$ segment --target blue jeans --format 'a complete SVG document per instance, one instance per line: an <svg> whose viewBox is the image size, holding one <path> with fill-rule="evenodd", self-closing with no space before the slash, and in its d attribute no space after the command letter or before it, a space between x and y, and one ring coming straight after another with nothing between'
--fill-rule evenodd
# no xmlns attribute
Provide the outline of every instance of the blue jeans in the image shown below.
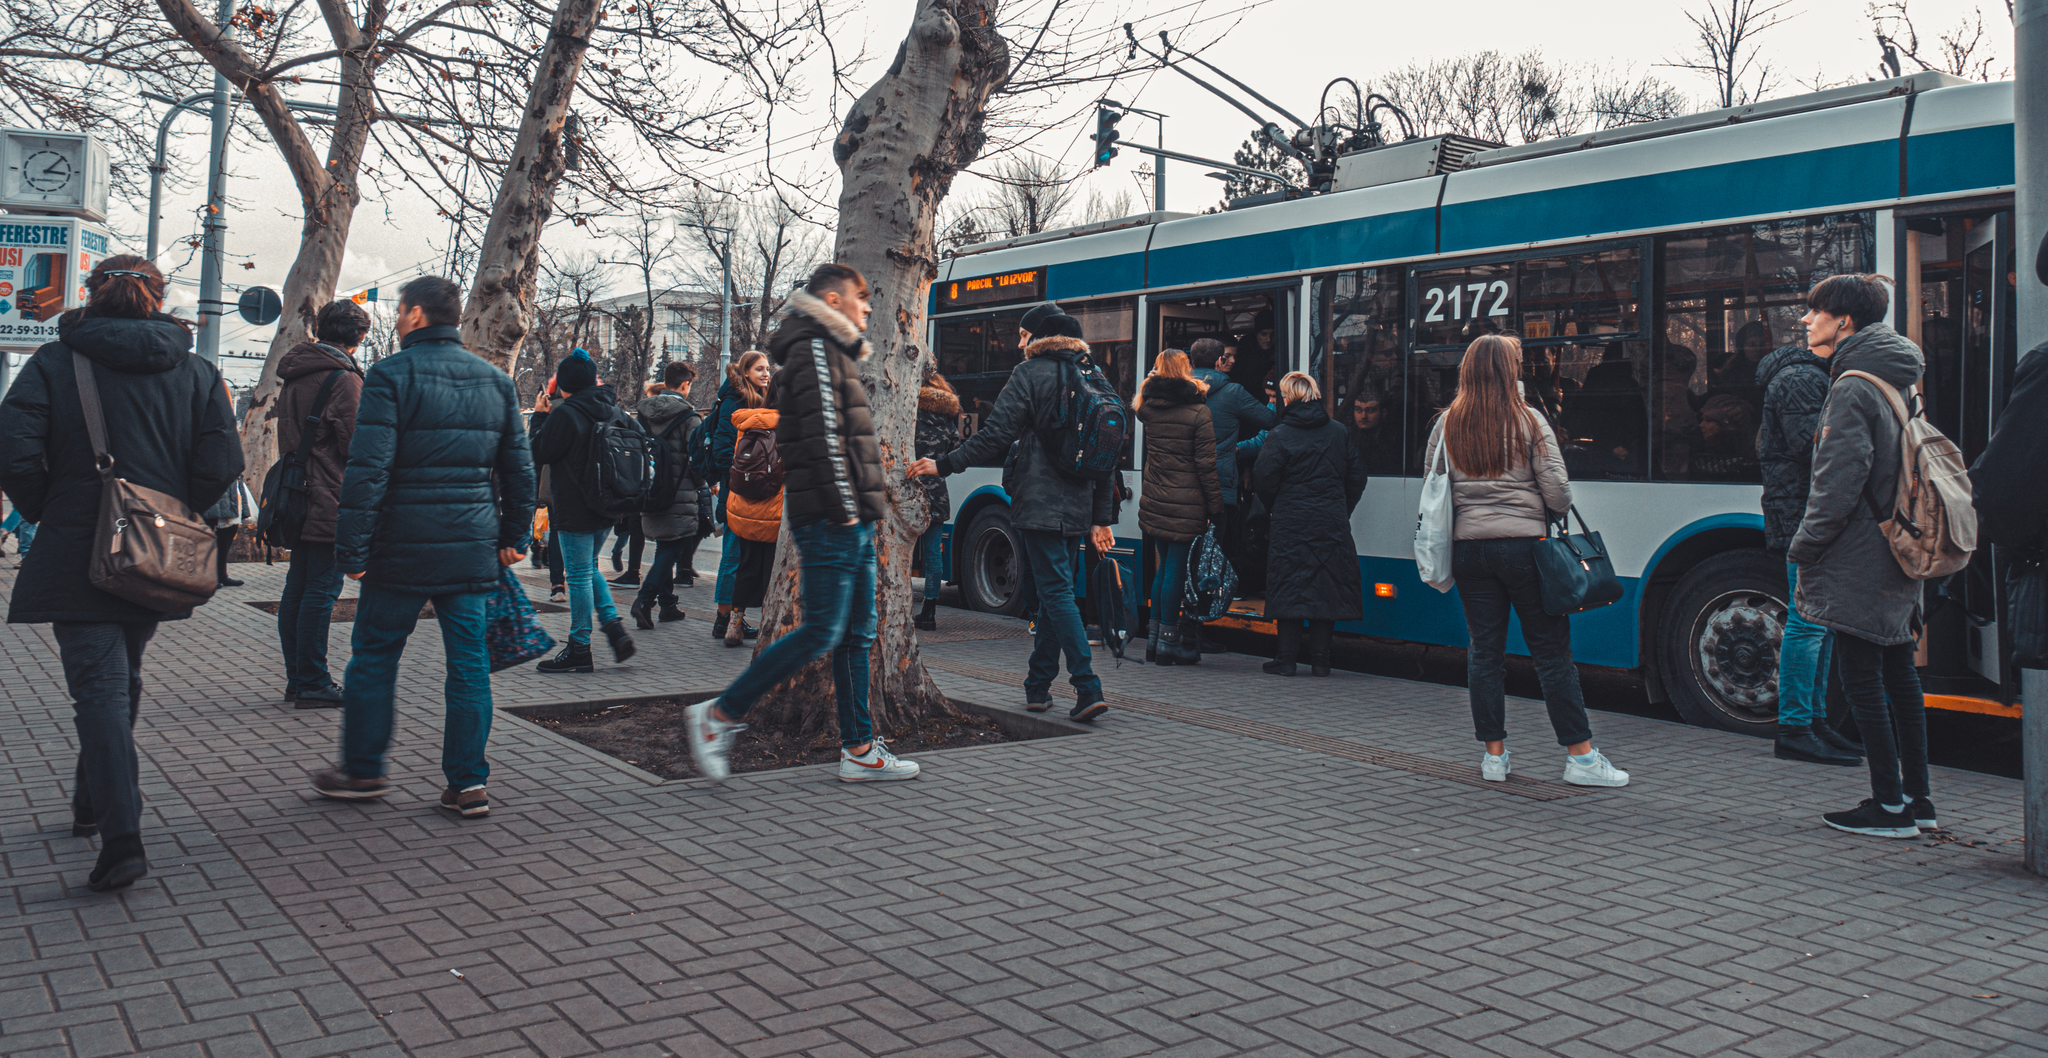
<svg viewBox="0 0 2048 1058"><path fill-rule="evenodd" d="M652 564L635 599L651 606L658 604L673 606L676 602L674 588L678 563L683 562L695 543L695 537L685 537L672 540L656 541Z"/></svg>
<svg viewBox="0 0 2048 1058"><path fill-rule="evenodd" d="M344 678L342 733L343 770L353 779L381 778L394 723L394 693L400 660L426 599L362 582L352 637L353 653ZM442 765L448 787L459 790L486 782L488 767L484 754L492 717L490 666L484 635L487 592L432 595L446 657L445 712Z"/></svg>
<svg viewBox="0 0 2048 1058"><path fill-rule="evenodd" d="M80 748L74 779L72 802L75 822L97 823L103 841L136 837L140 827L139 758L132 737L142 691L140 668L145 647L157 629L157 621L130 623L54 623L52 627L69 693L74 702L74 722Z"/></svg>
<svg viewBox="0 0 2048 1058"><path fill-rule="evenodd" d="M1809 726L1827 712L1822 706L1834 639L1832 631L1799 615L1796 604L1798 572L1796 563L1787 562L1787 575L1793 604L1789 606L1782 634L1779 659L1778 721L1781 726Z"/></svg>
<svg viewBox="0 0 2048 1058"><path fill-rule="evenodd" d="M1092 671L1092 655L1075 597L1075 575L1078 556L1075 539L1054 531L1018 530L1037 597L1037 628L1025 686L1027 701L1050 701L1050 685L1059 672L1059 656L1064 650L1071 684L1076 688L1080 705L1102 701L1101 681Z"/></svg>
<svg viewBox="0 0 2048 1058"><path fill-rule="evenodd" d="M944 562L943 558L944 536L943 523L934 523L926 529L917 541L915 553L921 557L923 572L923 599L936 600L940 596L944 581Z"/></svg>
<svg viewBox="0 0 2048 1058"><path fill-rule="evenodd" d="M735 595L735 585L741 557L740 538L728 527L721 539L721 552L714 592L714 602L720 605L731 605Z"/></svg>
<svg viewBox="0 0 2048 1058"><path fill-rule="evenodd" d="M4 522L0 522L0 530L15 533L18 541L18 554L27 555L36 533L37 527L36 523L25 522L18 509L10 512Z"/></svg>
<svg viewBox="0 0 2048 1058"><path fill-rule="evenodd" d="M1155 617L1163 629L1178 628L1179 612L1185 592L1187 563L1193 542L1160 542L1160 560L1151 592Z"/></svg>
<svg viewBox="0 0 2048 1058"><path fill-rule="evenodd" d="M829 651L842 747L852 747L872 740L873 728L869 707L870 655L876 629L876 560L871 525L864 523L850 526L818 521L791 529L800 554L804 622L766 648L723 693L716 708L728 718L739 721L763 695Z"/></svg>
<svg viewBox="0 0 2048 1058"><path fill-rule="evenodd" d="M597 564L597 558L609 528L590 532L559 532L558 537L563 559L567 593L571 614L570 642L587 646L591 641L593 625L592 616L595 608L598 625L608 624L619 617L610 588Z"/></svg>
<svg viewBox="0 0 2048 1058"><path fill-rule="evenodd" d="M286 689L290 694L324 690L334 685L327 663L328 642L332 611L342 588L343 578L336 565L334 544L302 541L300 547L291 552L289 569L278 609L278 632L285 665Z"/></svg>

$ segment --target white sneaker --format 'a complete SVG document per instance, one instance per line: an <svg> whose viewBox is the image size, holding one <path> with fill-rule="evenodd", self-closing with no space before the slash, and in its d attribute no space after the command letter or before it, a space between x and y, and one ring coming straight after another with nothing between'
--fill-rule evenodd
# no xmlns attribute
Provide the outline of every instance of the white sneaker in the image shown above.
<svg viewBox="0 0 2048 1058"><path fill-rule="evenodd" d="M921 771L917 762L899 759L888 750L883 739L878 737L873 739L866 753L856 756L843 747L838 778L844 782L885 781L914 779Z"/></svg>
<svg viewBox="0 0 2048 1058"><path fill-rule="evenodd" d="M1595 749L1591 754L1593 760L1591 764L1583 764L1569 756L1563 775L1563 781L1569 784L1584 786L1615 787L1627 786L1630 773L1615 768L1602 752Z"/></svg>
<svg viewBox="0 0 2048 1058"><path fill-rule="evenodd" d="M1512 751L1504 750L1501 754L1497 755L1483 753L1481 765L1482 778L1486 781L1497 782L1504 782L1512 771L1509 759Z"/></svg>
<svg viewBox="0 0 2048 1058"><path fill-rule="evenodd" d="M736 734L746 728L745 724L721 721L711 715L720 698L692 704L686 710L686 736L695 766L702 776L720 784L730 775L729 752Z"/></svg>

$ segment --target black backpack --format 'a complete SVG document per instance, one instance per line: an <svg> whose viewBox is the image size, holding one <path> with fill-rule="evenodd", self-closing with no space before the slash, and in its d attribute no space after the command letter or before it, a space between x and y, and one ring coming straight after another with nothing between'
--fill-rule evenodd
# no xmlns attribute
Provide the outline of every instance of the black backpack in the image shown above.
<svg viewBox="0 0 2048 1058"><path fill-rule="evenodd" d="M646 511L654 488L659 444L630 414L612 405L608 417L592 421L589 438L589 458L584 485L587 500L597 512L616 518Z"/></svg>
<svg viewBox="0 0 2048 1058"><path fill-rule="evenodd" d="M777 446L776 432L774 428L756 427L741 431L736 441L729 481L729 490L742 497L758 502L770 499L784 487L785 473Z"/></svg>
<svg viewBox="0 0 2048 1058"><path fill-rule="evenodd" d="M1124 644L1131 638L1130 626L1121 567L1115 558L1105 554L1101 556L1090 576L1088 587L1088 596L1094 604L1097 621L1104 643L1119 660L1125 656Z"/></svg>
<svg viewBox="0 0 2048 1058"><path fill-rule="evenodd" d="M1070 480L1093 482L1108 481L1116 472L1131 434L1130 412L1100 368L1084 355L1075 360L1063 362L1058 422L1039 429L1041 442L1056 471Z"/></svg>
<svg viewBox="0 0 2048 1058"><path fill-rule="evenodd" d="M344 369L336 368L323 380L309 414L301 426L301 440L295 451L279 459L267 472L260 499L257 526L257 537L270 547L286 550L299 548L310 505L310 488L307 481L306 466L321 418L334 386Z"/></svg>
<svg viewBox="0 0 2048 1058"><path fill-rule="evenodd" d="M657 434L652 435L656 452L653 477L644 513L664 513L675 505L683 483L692 479L694 460L687 451L679 458L669 443L669 438L689 420L699 417L693 408L681 413ZM686 446L695 433L685 434Z"/></svg>
<svg viewBox="0 0 2048 1058"><path fill-rule="evenodd" d="M715 400L710 415L700 419L688 440L690 474L699 482L712 482L719 476L718 470L714 465L713 449L718 425L723 416L722 402Z"/></svg>

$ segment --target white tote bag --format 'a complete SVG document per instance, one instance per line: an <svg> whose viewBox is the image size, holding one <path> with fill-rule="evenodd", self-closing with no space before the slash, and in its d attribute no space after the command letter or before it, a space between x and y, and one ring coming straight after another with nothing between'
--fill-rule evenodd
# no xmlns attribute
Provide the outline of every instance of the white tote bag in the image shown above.
<svg viewBox="0 0 2048 1058"><path fill-rule="evenodd" d="M1436 450L1436 457L1425 471L1414 548L1420 579L1442 592L1448 592L1454 585L1452 567L1454 511L1448 460L1443 444L1443 422L1440 417L1431 435L1431 444Z"/></svg>

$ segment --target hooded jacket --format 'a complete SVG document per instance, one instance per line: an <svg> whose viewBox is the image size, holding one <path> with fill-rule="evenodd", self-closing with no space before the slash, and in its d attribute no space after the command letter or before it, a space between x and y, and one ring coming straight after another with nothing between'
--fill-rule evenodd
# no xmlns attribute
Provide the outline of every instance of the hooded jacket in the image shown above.
<svg viewBox="0 0 2048 1058"><path fill-rule="evenodd" d="M773 402L778 411L777 446L786 474L784 491L792 528L822 521L872 523L885 517L888 503L879 447L873 428L866 391L859 378L857 363L870 349L851 320L816 296L800 290L792 294L784 321L768 342L767 353L778 369L772 382Z"/></svg>
<svg viewBox="0 0 2048 1058"><path fill-rule="evenodd" d="M1763 484L1762 505L1767 549L1782 555L1798 528L1807 503L1815 436L1829 387L1828 362L1800 346L1786 346L1767 355L1756 365L1756 384L1764 390L1762 413L1757 442Z"/></svg>
<svg viewBox="0 0 2048 1058"><path fill-rule="evenodd" d="M1236 445L1276 426L1281 412L1256 397L1222 371L1210 368L1195 370L1194 377L1208 385L1207 397L1217 449L1216 466L1226 505L1236 506L1240 476Z"/></svg>
<svg viewBox="0 0 2048 1058"><path fill-rule="evenodd" d="M314 543L333 542L341 488L363 383L363 370L348 353L330 344L304 341L293 346L279 362L278 374L283 383L270 417L276 419L279 458L296 453L318 392L330 374L339 371L316 427L305 468L308 491L307 515L300 539Z"/></svg>
<svg viewBox="0 0 2048 1058"><path fill-rule="evenodd" d="M197 513L208 509L233 486L245 467L229 401L218 369L190 353L192 335L170 317L159 313L147 319L75 316L68 313L58 321L59 341L43 345L23 367L0 405L0 486L26 520L40 525L35 544L24 557L11 600L8 622L144 622L188 616L151 610L92 587L87 567L99 516L101 484L82 409L72 355L74 350L91 360L116 473L125 480L184 500Z"/></svg>
<svg viewBox="0 0 2048 1058"><path fill-rule="evenodd" d="M1834 379L1823 408L1807 506L1787 555L1799 568L1795 602L1806 619L1884 646L1906 643L1915 638L1923 586L1906 575L1878 526L1891 516L1899 483L1901 429L1892 407L1877 387L1863 379L1843 377L1850 369L1870 373L1903 392L1921 377L1925 363L1918 347L1884 323L1874 323L1841 341L1829 361Z"/></svg>
<svg viewBox="0 0 2048 1058"><path fill-rule="evenodd" d="M1095 526L1109 526L1117 523L1120 500L1117 481L1074 481L1060 474L1043 449L1037 428L1056 424L1063 413L1062 401L1066 366L1089 354L1086 342L1077 338L1046 336L1030 343L977 430L954 450L936 459L941 475L953 475L973 466L1004 465L1005 488L1010 492L1012 526L1022 530L1055 532L1068 536L1082 536Z"/></svg>
<svg viewBox="0 0 2048 1058"><path fill-rule="evenodd" d="M1278 424L1267 435L1254 464L1253 491L1271 512L1265 612L1273 618L1301 620L1357 620L1362 618L1362 579L1350 518L1368 484L1368 475L1342 425L1330 420L1320 400L1301 400L1287 406Z"/></svg>
<svg viewBox="0 0 2048 1058"><path fill-rule="evenodd" d="M402 339L400 352L379 361L367 371L343 483L335 543L337 568L344 574L365 573L365 581L397 593L425 596L492 591L500 581L499 548L527 548L535 507L535 475L511 377L461 347L459 326L437 325L415 329Z"/></svg>
<svg viewBox="0 0 2048 1058"><path fill-rule="evenodd" d="M2013 376L2009 401L1998 417L1989 444L1970 470L1975 505L1979 518L1980 543L1987 541L2001 548L2023 550L2042 546L2044 529L2048 529L2048 488L2042 488L2042 468L2048 465L2048 343L2044 343L2022 358Z"/></svg>
<svg viewBox="0 0 2048 1058"><path fill-rule="evenodd" d="M689 472L689 438L701 420L701 414L682 396L663 390L640 401L635 411L644 429L664 447L664 459L680 473L674 502L666 511L641 513L640 520L644 537L656 541L667 541L697 536L699 516L699 484Z"/></svg>
<svg viewBox="0 0 2048 1058"><path fill-rule="evenodd" d="M785 487L766 500L752 500L737 492L728 491L726 503L727 523L732 532L747 540L758 542L774 542L780 534L789 477L789 460L783 449L779 425L781 414L774 408L740 408L734 414L733 419L738 433L753 429L775 429L777 436L776 448L785 470Z"/></svg>
<svg viewBox="0 0 2048 1058"><path fill-rule="evenodd" d="M1218 479L1217 453L1206 394L1194 381L1156 375L1143 382L1137 416L1144 425L1145 459L1139 505L1139 526L1145 535L1176 543L1191 541L1200 536L1209 523L1222 517L1225 505Z"/></svg>
<svg viewBox="0 0 2048 1058"><path fill-rule="evenodd" d="M528 423L534 465L550 467L550 526L557 531L587 533L610 528L619 520L593 507L595 484L591 481L592 461L590 449L593 424L611 417L617 410L615 394L607 385L591 385L555 403L551 411L535 413Z"/></svg>
<svg viewBox="0 0 2048 1058"><path fill-rule="evenodd" d="M920 384L919 405L915 436L915 455L919 458L933 457L952 450L960 444L960 423L961 407L957 394L946 386L927 381ZM927 475L916 479L926 493L932 524L942 524L951 517L950 495L943 476Z"/></svg>
<svg viewBox="0 0 2048 1058"><path fill-rule="evenodd" d="M1547 420L1540 414L1532 414L1530 458L1495 478L1476 478L1460 470L1453 460L1448 460L1454 515L1454 540L1534 538L1548 534L1549 512L1564 514L1572 504L1570 483L1555 434ZM1436 465L1436 453L1442 438L1441 418L1425 447L1424 474Z"/></svg>

